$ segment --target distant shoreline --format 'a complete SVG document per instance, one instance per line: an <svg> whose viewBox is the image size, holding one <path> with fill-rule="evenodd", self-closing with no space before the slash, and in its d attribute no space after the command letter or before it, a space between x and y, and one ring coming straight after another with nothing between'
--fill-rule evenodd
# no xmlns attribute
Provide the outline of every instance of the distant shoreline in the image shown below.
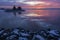
<svg viewBox="0 0 60 40"><path fill-rule="evenodd" d="M26 8L23 10L60 10L60 8L38 8L40 9L34 8ZM0 10L6 10L11 9L13 8L0 8Z"/></svg>
<svg viewBox="0 0 60 40"><path fill-rule="evenodd" d="M60 8L42 8L36 9L38 8L34 9L35 8L31 9L27 9L30 10L60 10Z"/></svg>

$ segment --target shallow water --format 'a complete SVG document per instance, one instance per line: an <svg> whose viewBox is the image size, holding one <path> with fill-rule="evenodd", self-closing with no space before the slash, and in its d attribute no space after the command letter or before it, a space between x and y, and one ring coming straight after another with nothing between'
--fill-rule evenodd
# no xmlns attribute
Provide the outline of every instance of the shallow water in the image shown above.
<svg viewBox="0 0 60 40"><path fill-rule="evenodd" d="M60 10L27 10L24 12L19 12L21 13L15 12L17 13L11 12L4 12L4 10L0 10L0 27L9 28L14 28L19 27L23 28L27 30L31 30L36 31L36 30L45 29L43 28L47 29L45 28L58 29L59 30L60 29L59 25L60 27Z"/></svg>

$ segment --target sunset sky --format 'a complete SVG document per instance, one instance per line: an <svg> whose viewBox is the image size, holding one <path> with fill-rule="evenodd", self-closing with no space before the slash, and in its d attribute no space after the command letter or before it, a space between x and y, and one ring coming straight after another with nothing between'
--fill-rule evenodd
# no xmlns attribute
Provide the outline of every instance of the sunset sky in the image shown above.
<svg viewBox="0 0 60 40"><path fill-rule="evenodd" d="M5 6L9 7L13 5L20 6L27 8L60 8L60 0L1 0L0 3L0 7L4 7Z"/></svg>

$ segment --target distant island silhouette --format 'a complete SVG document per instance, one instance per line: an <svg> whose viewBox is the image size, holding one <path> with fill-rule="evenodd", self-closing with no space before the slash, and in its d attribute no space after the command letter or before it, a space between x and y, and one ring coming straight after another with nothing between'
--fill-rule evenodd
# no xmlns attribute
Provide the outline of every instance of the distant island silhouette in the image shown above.
<svg viewBox="0 0 60 40"><path fill-rule="evenodd" d="M5 12L17 12L26 11L21 8L23 7L20 7L20 6L16 8L15 4L12 9L8 8L0 8L0 10L5 10Z"/></svg>
<svg viewBox="0 0 60 40"><path fill-rule="evenodd" d="M25 11L20 7L18 7L16 8L15 4L12 9L6 9L5 12L14 12Z"/></svg>

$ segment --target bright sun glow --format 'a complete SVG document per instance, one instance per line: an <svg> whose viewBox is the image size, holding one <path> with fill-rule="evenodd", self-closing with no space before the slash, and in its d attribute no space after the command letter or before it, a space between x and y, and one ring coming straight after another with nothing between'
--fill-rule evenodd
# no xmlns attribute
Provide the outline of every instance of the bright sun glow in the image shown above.
<svg viewBox="0 0 60 40"><path fill-rule="evenodd" d="M44 2L42 2L33 1L29 2L25 2L25 4L34 5L40 4L44 4Z"/></svg>
<svg viewBox="0 0 60 40"><path fill-rule="evenodd" d="M34 6L35 5L39 4L43 5L47 3L46 2L36 1L21 1L23 2L19 2L21 3Z"/></svg>

